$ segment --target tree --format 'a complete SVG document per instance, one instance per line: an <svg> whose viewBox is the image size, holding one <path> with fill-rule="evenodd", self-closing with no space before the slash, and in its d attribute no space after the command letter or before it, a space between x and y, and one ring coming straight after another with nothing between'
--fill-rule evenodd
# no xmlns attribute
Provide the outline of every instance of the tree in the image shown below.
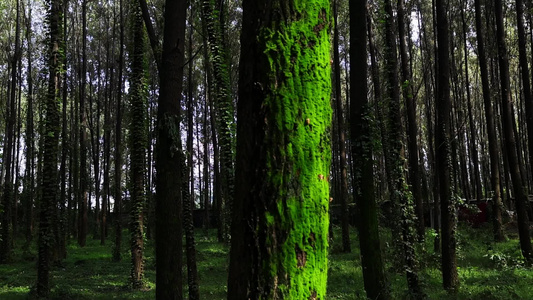
<svg viewBox="0 0 533 300"><path fill-rule="evenodd" d="M354 162L355 180L354 184L356 200L360 210L360 216L359 237L361 253L361 261L363 272L365 290L369 299L390 299L390 293L385 276L380 241L378 222L378 209L374 189L374 179L371 136L370 111L367 95L368 88L367 83L367 57L366 36L367 16L366 1L350 0L350 7L350 76L350 93L351 135L353 140L351 149ZM370 22L368 26L370 32Z"/></svg>
<svg viewBox="0 0 533 300"><path fill-rule="evenodd" d="M205 23L213 70L213 77L214 100L216 127L219 132L219 146L220 176L218 178L221 189L219 203L225 205L225 212L218 215L223 221L223 236L226 241L230 222L229 220L231 213L234 191L233 156L233 136L232 129L234 121L234 114L233 103L231 97L230 72L224 39L224 24L222 19L223 13L223 1L219 0L203 0L202 5L202 18Z"/></svg>
<svg viewBox="0 0 533 300"><path fill-rule="evenodd" d="M501 211L503 206L502 202L500 182L500 174L499 159L498 142L496 136L495 122L490 89L486 54L485 49L485 41L482 27L481 6L481 0L474 0L475 10L475 16L476 32L478 48L478 58L479 62L482 87L482 92L484 104L484 110L486 121L489 150L492 189L494 194L492 203L493 211L493 233L495 241L504 241L504 237L502 227Z"/></svg>
<svg viewBox="0 0 533 300"><path fill-rule="evenodd" d="M348 192L347 165L345 144L344 123L342 104L341 82L341 77L338 41L339 39L339 32L337 24L338 14L338 1L334 0L333 8L334 6L334 39L333 37L334 45L334 56L335 90L335 106L337 117L337 123L339 139L340 173L340 200L342 208L341 219L343 250L345 252L351 252L351 247L349 235L349 220L348 201L349 203Z"/></svg>
<svg viewBox="0 0 533 300"><path fill-rule="evenodd" d="M6 107L7 117L5 137L2 161L5 167L5 178L4 189L2 197L2 202L3 210L1 226L2 234L2 238L0 246L0 263L5 263L10 260L13 244L13 227L12 216L14 203L14 186L13 188L14 175L17 170L13 170L13 154L15 146L14 143L16 115L16 96L17 74L17 64L20 60L21 55L20 44L20 0L16 0L16 29L15 46L11 64L11 82L9 99Z"/></svg>
<svg viewBox="0 0 533 300"><path fill-rule="evenodd" d="M46 112L43 156L42 183L42 193L40 207L37 276L37 296L41 298L47 298L50 289L49 278L51 254L52 247L54 246L53 222L56 211L58 191L57 181L58 175L58 170L57 166L58 162L60 127L60 116L59 107L60 99L59 95L60 91L60 81L62 69L63 56L62 42L61 17L62 13L61 0L51 0L47 2L49 7L48 18L49 27L48 72L48 88L46 98Z"/></svg>
<svg viewBox="0 0 533 300"><path fill-rule="evenodd" d="M328 130L331 124L330 94L331 90L329 29L330 5L328 0L306 1L264 0L259 1L245 0L243 4L243 21L241 43L237 138L236 189L234 198L228 288L228 299L324 299L326 295L328 232L328 214L329 196L328 178L331 156Z"/></svg>
<svg viewBox="0 0 533 300"><path fill-rule="evenodd" d="M143 252L144 247L143 232L143 211L146 197L145 190L145 182L146 164L145 160L146 148L146 128L145 124L146 120L146 99L144 65L144 52L145 34L143 28L143 22L139 3L135 0L131 0L132 32L132 46L130 55L131 59L130 88L129 97L131 118L129 135L131 184L131 210L130 214L131 254L132 262L130 280L132 288L137 289L143 286L144 267Z"/></svg>
<svg viewBox="0 0 533 300"><path fill-rule="evenodd" d="M522 254L528 264L533 264L533 251L531 243L529 228L529 221L527 213L528 197L527 188L522 179L517 150L517 143L515 133L513 129L515 123L513 119L513 111L510 86L509 64L507 51L507 47L505 41L502 0L495 0L496 35L498 48L498 54L499 70L501 90L501 101L502 127L503 140L509 166L509 171L515 195L516 212L517 212L520 243Z"/></svg>
<svg viewBox="0 0 533 300"><path fill-rule="evenodd" d="M155 197L156 205L156 299L182 299L182 238L181 196L182 180L182 172L176 172L181 169L184 159L181 146L180 127L180 97L182 93L184 54L186 7L186 0L174 1L166 0L164 16L165 18L161 66L159 70L160 86L160 94L158 104L157 126L156 167L156 193Z"/></svg>
<svg viewBox="0 0 533 300"><path fill-rule="evenodd" d="M120 27L119 48L120 46L118 61L118 75L116 91L116 116L115 133L114 168L114 194L115 234L115 242L113 248L113 261L121 261L121 250L122 228L121 220L122 208L122 199L121 178L122 174L121 170L122 166L122 154L121 150L122 140L122 99L123 77L124 43L124 28L123 5L123 1L120 0L119 5Z"/></svg>
<svg viewBox="0 0 533 300"><path fill-rule="evenodd" d="M450 116L451 104L450 95L449 32L448 19L445 0L436 0L436 17L438 52L438 72L437 107L437 118L435 135L436 153L436 166L439 184L440 202L442 229L441 227L443 285L446 290L454 290L458 288L459 282L457 272L456 243L456 239L455 235L456 225L455 203L452 198L451 181L450 154Z"/></svg>

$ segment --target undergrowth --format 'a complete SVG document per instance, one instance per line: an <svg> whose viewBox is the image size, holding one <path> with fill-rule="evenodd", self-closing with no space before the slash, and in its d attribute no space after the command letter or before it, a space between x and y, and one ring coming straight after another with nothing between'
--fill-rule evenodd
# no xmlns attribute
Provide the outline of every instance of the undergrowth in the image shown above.
<svg viewBox="0 0 533 300"><path fill-rule="evenodd" d="M461 224L458 231L458 255L459 275L461 284L458 293L450 296L442 288L442 275L440 271L440 255L433 252L434 232L428 230L424 244L417 247L420 258L420 276L424 290L430 299L481 299L486 300L533 299L533 270L525 267L517 238L511 234L511 239L501 243L493 243L490 225L475 229ZM147 240L145 257L146 261L145 289L141 291L132 291L127 287L130 259L128 249L122 249L122 262L112 262L111 257L111 241L105 246L100 246L99 240L88 240L87 246L81 249L73 240L68 247L68 258L59 266L53 266L51 277L51 299L65 300L144 299L155 299L155 262L153 242ZM327 299L365 299L362 270L360 264L358 241L355 228L351 229L352 253L342 253L342 248L339 228L334 228L335 238L330 245ZM212 300L221 300L226 298L227 285L228 247L217 242L214 230L207 237L199 230L196 237L201 299ZM23 252L20 247L15 247L12 263L0 265L0 300L27 299L36 279L36 248ZM395 259L389 246L391 237L388 230L382 229L383 251L386 264L385 268L394 299L410 299L404 274L399 270L395 270L391 262ZM17 246L23 245L23 241L18 241ZM184 286L185 296L188 289Z"/></svg>

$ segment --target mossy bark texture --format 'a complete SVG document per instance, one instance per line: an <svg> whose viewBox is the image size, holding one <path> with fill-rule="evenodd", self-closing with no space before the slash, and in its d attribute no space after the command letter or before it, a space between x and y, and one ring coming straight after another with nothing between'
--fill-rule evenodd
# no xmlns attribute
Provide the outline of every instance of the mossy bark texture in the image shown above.
<svg viewBox="0 0 533 300"><path fill-rule="evenodd" d="M143 258L143 250L144 246L143 235L143 211L145 203L145 186L144 182L146 167L145 159L146 149L146 95L144 77L144 56L145 34L143 30L143 22L140 7L137 1L132 1L132 23L133 45L131 55L132 56L130 82L131 86L129 96L131 119L129 136L130 142L131 204L130 220L131 248L132 267L130 277L131 284L132 288L141 288L143 284L144 263Z"/></svg>
<svg viewBox="0 0 533 300"><path fill-rule="evenodd" d="M60 98L58 97L60 89L60 79L62 68L62 58L63 52L61 39L61 1L54 0L46 2L49 7L47 19L49 26L49 57L48 66L49 70L48 89L45 103L46 107L44 145L43 151L42 188L42 195L40 203L38 253L37 275L36 294L37 298L47 298L50 290L50 266L52 249L55 244L53 229L57 205L58 187L57 183L58 173L57 165L58 161L60 126L60 114L59 110Z"/></svg>
<svg viewBox="0 0 533 300"><path fill-rule="evenodd" d="M243 5L243 28L241 42L240 80L238 109L236 185L232 231L228 299L325 299L327 275L329 188L328 178L331 158L329 133L331 121L330 95L331 91L329 30L330 26L330 2L325 0L288 1L244 0Z"/></svg>

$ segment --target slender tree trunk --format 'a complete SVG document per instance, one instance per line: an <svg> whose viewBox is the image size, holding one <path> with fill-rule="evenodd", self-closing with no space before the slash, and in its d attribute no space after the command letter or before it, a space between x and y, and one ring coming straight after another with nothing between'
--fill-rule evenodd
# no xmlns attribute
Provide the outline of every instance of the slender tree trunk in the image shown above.
<svg viewBox="0 0 533 300"><path fill-rule="evenodd" d="M366 31L368 27L368 38L370 46L373 74L377 68L372 46L371 22L367 15L366 1L350 0L350 70L350 125L351 135L354 140L351 149L354 162L355 182L354 180L355 198L360 209L359 239L361 251L361 262L363 269L364 286L368 299L391 299L390 293L384 272L384 268L381 250L378 222L378 208L374 191L374 183L371 135L371 125L369 121L370 109L367 96L367 40Z"/></svg>
<svg viewBox="0 0 533 300"><path fill-rule="evenodd" d="M497 33L498 54L501 90L501 95L502 99L501 103L503 136L505 148L509 164L509 170L515 195L515 201L518 220L518 225L520 244L523 256L528 264L533 263L533 250L531 244L529 229L529 221L527 213L528 200L527 189L521 177L520 170L515 132L513 130L514 124L512 116L513 112L510 91L509 62L505 43L502 0L495 0L495 10Z"/></svg>
<svg viewBox="0 0 533 300"><path fill-rule="evenodd" d="M121 223L122 213L122 153L121 149L122 143L122 100L123 78L124 48L124 28L125 28L123 12L123 1L120 0L119 5L120 27L118 69L116 104L115 144L114 155L114 212L115 238L112 257L114 261L120 261L121 259L122 221Z"/></svg>
<svg viewBox="0 0 533 300"><path fill-rule="evenodd" d="M435 134L436 154L436 170L438 174L440 199L442 230L442 263L443 283L444 289L453 291L458 288L459 282L457 271L456 244L456 236L455 238L456 224L455 203L452 197L450 178L451 174L450 161L450 111L451 107L450 92L450 62L448 50L449 48L449 29L446 5L444 0L436 0L437 36L438 48L437 52L438 58L437 123Z"/></svg>
<svg viewBox="0 0 533 300"><path fill-rule="evenodd" d="M0 246L0 263L7 263L11 258L13 242L13 228L12 217L15 193L13 185L15 170L13 170L13 154L15 146L14 140L15 136L16 108L17 67L21 55L20 44L20 0L16 0L16 20L15 47L11 63L11 80L9 100L7 101L6 112L7 118L2 162L5 168L4 189L2 197L3 210L1 226L2 234L2 240Z"/></svg>
<svg viewBox="0 0 533 300"><path fill-rule="evenodd" d="M79 214L78 219L78 244L82 247L86 245L88 214L88 197L87 193L88 185L87 162L87 144L86 146L87 134L86 129L87 129L86 106L85 104L86 92L87 60L86 50L87 30L87 0L83 0L82 5L82 56L80 80L80 95L79 108L80 124L79 131L80 159L80 171L79 198L78 210Z"/></svg>
<svg viewBox="0 0 533 300"><path fill-rule="evenodd" d="M417 142L418 128L416 114L416 100L414 94L413 84L409 68L409 60L406 39L410 38L405 27L410 25L405 19L404 5L404 0L398 0L397 5L397 10L398 26L401 74L402 81L401 85L403 94L404 101L406 102L407 114L408 160L409 170L408 175L408 180L413 199L416 218L416 229L419 241L423 241L425 234L424 209L421 191L421 183L419 175L418 140Z"/></svg>
<svg viewBox="0 0 533 300"><path fill-rule="evenodd" d="M26 157L25 174L24 187L25 201L24 208L25 240L24 249L28 250L33 238L33 204L35 184L34 172L35 166L34 154L35 150L34 134L34 122L33 117L34 113L33 108L34 103L33 96L33 82L32 53L33 45L31 40L32 36L31 26L32 14L32 7L28 1L28 10L26 34L27 46L27 80L28 90L26 122L26 137L25 141L26 145Z"/></svg>
<svg viewBox="0 0 533 300"><path fill-rule="evenodd" d="M214 79L213 84L215 95L214 100L215 114L217 126L219 133L220 152L219 155L221 176L218 178L221 184L221 199L224 209L224 240L228 240L229 227L232 208L232 202L234 186L233 161L233 137L232 128L234 121L234 115L233 102L231 98L230 72L224 39L223 22L221 22L220 17L223 13L220 6L215 5L215 0L203 0L202 7L202 18L206 24L206 28L213 67L213 71Z"/></svg>
<svg viewBox="0 0 533 300"><path fill-rule="evenodd" d="M491 174L491 181L493 193L493 199L492 203L493 211L493 232L495 241L502 241L505 239L502 228L502 219L501 212L503 207L501 194L499 160L498 142L496 136L496 131L494 123L494 114L492 104L487 65L485 48L484 43L484 36L482 28L481 5L481 0L474 0L475 10L476 33L478 46L478 56L480 69L483 97L489 147L489 151Z"/></svg>
<svg viewBox="0 0 533 300"><path fill-rule="evenodd" d="M350 238L349 233L349 217L348 204L349 200L348 191L347 166L345 145L344 122L341 91L340 72L339 45L338 44L339 36L337 23L338 7L337 0L334 0L334 38L333 36L334 45L333 54L334 54L335 86L335 107L337 115L337 124L339 141L338 141L340 161L339 160L340 176L340 192L337 197L340 199L342 210L341 214L342 230L342 243L344 252L351 252Z"/></svg>

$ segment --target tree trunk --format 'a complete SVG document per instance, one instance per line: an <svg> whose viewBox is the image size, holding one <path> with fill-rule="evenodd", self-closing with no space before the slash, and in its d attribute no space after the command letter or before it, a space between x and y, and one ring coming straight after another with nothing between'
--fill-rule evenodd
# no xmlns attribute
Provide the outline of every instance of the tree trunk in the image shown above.
<svg viewBox="0 0 533 300"><path fill-rule="evenodd" d="M442 229L441 237L442 239L442 263L443 283L444 289L453 291L458 288L459 282L457 273L456 240L455 234L457 221L455 213L456 209L452 194L450 178L451 174L450 161L450 112L451 108L450 89L450 72L449 45L449 29L446 5L444 0L436 0L437 36L438 48L437 52L438 56L437 123L435 135L436 153L436 170L438 175Z"/></svg>
<svg viewBox="0 0 533 300"><path fill-rule="evenodd" d="M183 299L182 282L182 190L183 182L182 173L186 170L180 170L182 166L182 154L180 131L180 116L181 112L180 99L182 92L186 11L187 5L185 0L175 1L166 0L164 15L165 19L161 69L159 70L160 86L157 121L157 141L155 157L156 177L156 294L157 300L178 299Z"/></svg>
<svg viewBox="0 0 533 300"><path fill-rule="evenodd" d="M490 87L489 83L488 72L484 42L484 36L482 28L481 7L480 0L474 0L475 10L476 33L478 46L478 56L480 69L483 97L489 147L489 151L491 174L491 182L494 195L492 204L493 212L493 232L495 241L502 241L505 239L502 228L502 219L501 212L503 207L501 193L499 158L498 144L494 122L494 114L492 104Z"/></svg>
<svg viewBox="0 0 533 300"><path fill-rule="evenodd" d="M315 1L309 6L306 1L262 0L258 1L244 1L241 46L237 136L236 193L233 211L228 289L228 299L326 299L327 269L329 185L328 180L331 159L329 129L331 125L331 80L329 32L330 4L327 0Z"/></svg>
<svg viewBox="0 0 533 300"><path fill-rule="evenodd" d="M368 27L368 38L370 46L373 74L378 69L373 52L372 44L371 22L367 15L366 1L360 1L350 0L350 10L350 103L351 134L353 141L351 146L355 176L354 184L355 198L360 209L359 236L364 283L367 298L384 300L391 299L390 293L384 272L378 224L378 208L374 191L374 174L373 167L371 133L372 129L369 121L370 109L367 96L368 89L367 82L367 45L366 31ZM374 87L379 91L379 86ZM374 85L380 85L374 81Z"/></svg>
<svg viewBox="0 0 533 300"><path fill-rule="evenodd" d="M348 191L347 166L345 145L344 122L341 91L340 72L339 45L338 44L339 36L337 23L338 7L338 0L334 0L334 39L333 37L334 45L333 52L334 56L335 86L335 105L339 141L338 141L340 161L339 160L340 186L340 194L337 195L340 200L342 210L341 215L343 252L351 252L350 238L349 233L349 215L348 204L349 200Z"/></svg>
<svg viewBox="0 0 533 300"><path fill-rule="evenodd" d="M509 164L509 170L515 195L515 201L518 220L518 225L520 244L523 256L528 264L533 263L533 250L531 244L529 229L529 221L527 213L528 200L527 189L521 178L519 162L517 151L517 145L515 133L513 129L514 124L512 116L513 110L510 89L509 64L505 42L502 2L501 0L495 0L495 10L497 33L498 55L500 76L501 92L502 101L501 102L502 120L503 138Z"/></svg>
<svg viewBox="0 0 533 300"><path fill-rule="evenodd" d="M86 51L87 33L87 0L83 0L82 5L82 56L80 80L80 98L79 107L80 125L79 129L80 161L80 167L79 171L80 175L79 192L78 200L79 198L78 210L79 214L78 219L79 224L78 235L78 244L82 247L86 245L88 214L88 197L87 193L88 185L87 162L87 144L86 146L87 135L86 128L87 130L86 107L85 103L86 93L87 59Z"/></svg>
<svg viewBox="0 0 533 300"><path fill-rule="evenodd" d="M121 261L121 256L122 224L121 222L122 214L122 153L121 149L122 143L122 102L123 76L124 48L124 29L125 27L123 13L123 2L120 0L119 5L120 27L120 33L118 67L118 74L116 92L116 113L115 136L114 165L114 198L115 238L112 256L114 261Z"/></svg>
<svg viewBox="0 0 533 300"><path fill-rule="evenodd" d="M7 100L6 111L7 118L2 162L5 168L4 189L2 197L3 210L1 226L2 234L2 238L0 246L0 263L7 263L11 258L13 242L13 228L12 217L15 193L13 185L15 170L13 170L13 159L15 131L16 113L16 98L17 76L17 63L19 62L21 54L20 45L20 0L16 0L16 22L15 47L11 63L11 82L9 100Z"/></svg>
<svg viewBox="0 0 533 300"><path fill-rule="evenodd" d="M43 157L42 188L42 194L40 206L39 231L37 275L37 297L42 298L48 298L50 288L49 277L50 268L51 252L54 245L53 222L56 211L58 187L57 185L58 171L57 167L58 161L60 124L60 115L58 102L59 90L62 66L61 65L63 60L61 56L64 55L61 43L62 39L61 20L62 9L60 0L54 0L50 2L49 11L47 16L49 27L49 50L50 56L48 60L49 75L48 82L48 88L46 100L46 112Z"/></svg>
<svg viewBox="0 0 533 300"><path fill-rule="evenodd" d="M147 103L145 86L144 55L144 47L145 39L143 27L143 21L141 17L140 6L137 1L131 0L132 22L132 38L133 46L130 54L131 60L130 91L129 99L131 115L129 139L130 152L131 192L131 210L130 214L131 254L132 262L130 278L130 284L133 289L143 288L144 266L143 252L144 250L144 223L143 212L146 200L145 182L146 170L146 144L147 134L145 125L146 119L146 107Z"/></svg>
<svg viewBox="0 0 533 300"><path fill-rule="evenodd" d="M408 163L409 168L408 179L413 198L415 213L417 219L416 224L416 229L419 241L423 241L425 236L424 208L423 204L423 200L421 192L421 183L419 175L418 140L417 142L418 128L416 114L416 100L414 96L413 84L409 68L409 60L406 39L410 38L406 29L409 23L405 21L404 0L398 0L397 5L397 10L398 26L401 74L402 81L401 85L404 99L407 110Z"/></svg>

